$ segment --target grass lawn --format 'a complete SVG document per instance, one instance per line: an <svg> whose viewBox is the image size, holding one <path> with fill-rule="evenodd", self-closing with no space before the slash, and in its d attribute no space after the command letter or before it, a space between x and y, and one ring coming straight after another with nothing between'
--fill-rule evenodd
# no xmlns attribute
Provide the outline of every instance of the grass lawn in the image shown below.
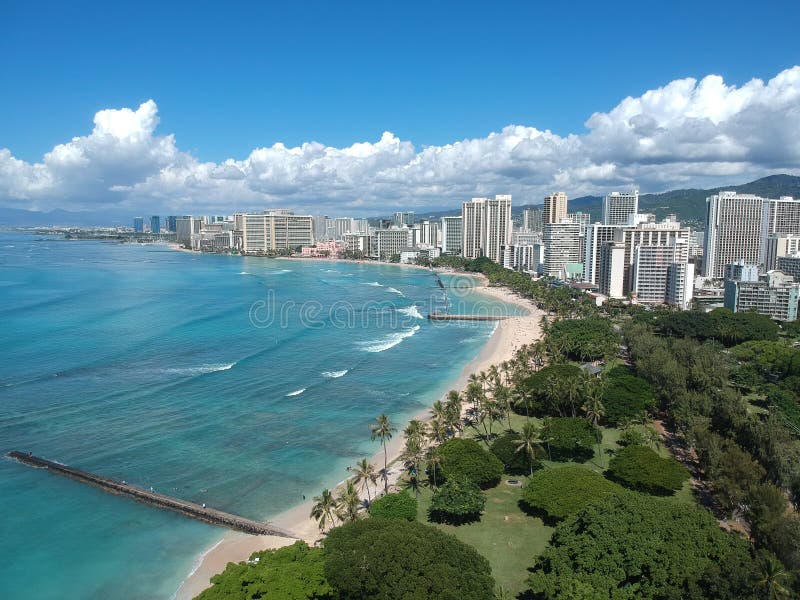
<svg viewBox="0 0 800 600"><path fill-rule="evenodd" d="M517 506L521 496L521 486L511 486L506 483L506 476L497 487L486 491L487 500L485 512L480 522L458 526L428 523L452 534L475 549L489 560L497 586L501 586L514 596L526 589L527 569L533 565L536 557L543 552L554 528L545 526L540 519L528 516ZM427 523L427 513L432 493L428 487L420 492L418 518L420 522ZM525 478L518 478L522 484Z"/></svg>

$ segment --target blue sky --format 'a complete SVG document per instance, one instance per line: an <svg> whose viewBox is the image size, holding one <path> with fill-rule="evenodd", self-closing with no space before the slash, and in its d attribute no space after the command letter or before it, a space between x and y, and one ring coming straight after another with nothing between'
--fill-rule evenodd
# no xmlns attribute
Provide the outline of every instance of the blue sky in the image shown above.
<svg viewBox="0 0 800 600"><path fill-rule="evenodd" d="M222 3L6 3L0 25L0 147L31 166L55 146L91 132L93 115L104 109L136 108L151 98L157 105L158 125L154 135L174 135L177 146L198 161L244 160L254 149L282 142L290 147L313 141L340 149L357 142L377 142L385 130L414 145L414 151L487 136L515 123L560 135L586 134L585 122L593 113L612 111L626 96L636 97L680 79L720 75L727 86L742 86L755 77L766 81L800 62L797 27L800 17L799 2L640 2L510 2L506 3L364 2L243 3L227 6ZM261 192L274 195L281 187Z"/></svg>

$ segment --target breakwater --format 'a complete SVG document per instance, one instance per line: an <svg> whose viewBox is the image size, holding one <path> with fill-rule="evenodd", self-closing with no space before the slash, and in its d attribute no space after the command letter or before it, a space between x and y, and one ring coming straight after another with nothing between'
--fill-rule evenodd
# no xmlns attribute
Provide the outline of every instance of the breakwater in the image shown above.
<svg viewBox="0 0 800 600"><path fill-rule="evenodd" d="M28 454L17 451L11 451L6 456L28 466L45 469L51 472L77 481L95 486L109 493L126 496L148 505L161 509L173 511L186 517L234 530L254 535L272 535L290 538L297 537L291 533L263 522L248 519L191 502L133 486L123 481L119 481Z"/></svg>

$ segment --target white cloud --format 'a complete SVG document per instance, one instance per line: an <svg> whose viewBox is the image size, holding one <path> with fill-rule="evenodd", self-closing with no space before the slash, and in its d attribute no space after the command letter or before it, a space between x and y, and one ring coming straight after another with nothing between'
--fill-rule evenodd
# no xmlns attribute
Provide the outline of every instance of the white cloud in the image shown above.
<svg viewBox="0 0 800 600"><path fill-rule="evenodd" d="M644 192L691 186L696 187L742 181L778 171L800 173L800 66L796 66L765 82L755 79L740 87L728 85L718 75L677 80L635 98L627 97L610 111L589 116L585 132L561 136L532 127L512 125L483 137L420 149L386 131L377 142L359 142L341 149L311 142L292 148L279 143L253 150L245 159L207 163L179 149L173 136L157 134L158 113L155 101L147 100L136 109L106 109L95 114L93 132L55 147L35 164L16 159L8 149L0 149L0 204L22 208L127 209L131 211L200 212L289 205L303 211L335 213L338 206L366 213L384 213L400 206L422 209L455 206L461 200L477 195L513 193L517 202L531 202L558 188L574 197L637 184Z"/></svg>

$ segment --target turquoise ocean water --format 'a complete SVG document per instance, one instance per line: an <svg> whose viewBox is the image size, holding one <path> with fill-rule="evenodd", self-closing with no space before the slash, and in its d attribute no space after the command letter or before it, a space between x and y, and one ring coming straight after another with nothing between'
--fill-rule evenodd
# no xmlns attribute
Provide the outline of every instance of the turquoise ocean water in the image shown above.
<svg viewBox="0 0 800 600"><path fill-rule="evenodd" d="M369 423L384 411L399 425L441 396L491 335L494 324L433 324L422 317L432 308L443 308L443 296L430 272L393 266L189 254L162 247L67 241L0 232L0 451L20 450L252 518L269 518L345 478L347 465L379 450L369 439ZM223 536L223 531L3 459L0 464L0 597L10 599L79 598L106 599L171 598L202 552ZM468 290L460 279L444 277L455 310L516 311Z"/></svg>

